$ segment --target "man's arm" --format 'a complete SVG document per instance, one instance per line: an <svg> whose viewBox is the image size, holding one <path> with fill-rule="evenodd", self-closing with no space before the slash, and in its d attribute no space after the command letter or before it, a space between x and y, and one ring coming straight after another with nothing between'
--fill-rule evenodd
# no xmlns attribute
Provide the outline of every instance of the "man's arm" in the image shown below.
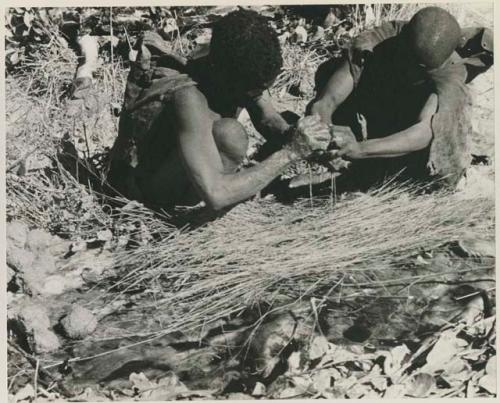
<svg viewBox="0 0 500 403"><path fill-rule="evenodd" d="M310 110L310 114L318 114L320 117L322 122L326 124L332 124L332 115L340 105L344 102L354 89L354 82L348 61L345 61L335 72L328 81L323 91L317 99L312 104Z"/></svg>
<svg viewBox="0 0 500 403"><path fill-rule="evenodd" d="M325 149L328 145L330 138L327 128L320 125L319 119L309 119L307 129L302 127L302 133L310 133L295 137L290 146L276 152L259 164L236 173L224 173L222 163L212 133L212 121L208 115L208 107L205 99L194 86L176 92L174 99L174 108L176 115L176 128L179 141L181 157L192 182L202 198L213 209L218 210L245 200L254 195L268 184L285 169L291 162L304 157L314 150Z"/></svg>
<svg viewBox="0 0 500 403"><path fill-rule="evenodd" d="M359 80L365 64L366 60L377 45L386 40L399 34L406 22L401 21L391 21L383 23L379 26L361 33L353 40L351 47L347 51L343 62L330 78L325 87L317 96L308 109L308 114L319 114L324 123L331 124L331 116L336 110L347 98L351 93Z"/></svg>
<svg viewBox="0 0 500 403"><path fill-rule="evenodd" d="M268 141L281 140L281 142L286 131L290 128L290 124L286 122L284 118L278 113L272 104L269 92L266 90L260 97L253 102L249 103L246 108L253 124L256 130Z"/></svg>
<svg viewBox="0 0 500 403"><path fill-rule="evenodd" d="M331 154L338 156L344 156L352 159L375 158L387 158L396 157L423 149L429 145L433 136L431 124L432 117L436 111L437 107L438 98L436 94L431 94L423 108L419 116L417 123L404 130L389 136L382 138L369 140L362 142L357 142L354 136L335 139L335 133L333 140L337 145L340 148Z"/></svg>

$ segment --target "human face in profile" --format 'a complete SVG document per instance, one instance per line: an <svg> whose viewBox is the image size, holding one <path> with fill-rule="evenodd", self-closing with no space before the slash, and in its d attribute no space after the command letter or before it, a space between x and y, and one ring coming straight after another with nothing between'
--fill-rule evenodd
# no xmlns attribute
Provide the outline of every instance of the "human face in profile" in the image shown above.
<svg viewBox="0 0 500 403"><path fill-rule="evenodd" d="M263 93L271 88L274 83L276 78L275 78L261 85L251 89L241 89L238 93L237 102L238 106L243 107L249 103L254 101L261 97Z"/></svg>

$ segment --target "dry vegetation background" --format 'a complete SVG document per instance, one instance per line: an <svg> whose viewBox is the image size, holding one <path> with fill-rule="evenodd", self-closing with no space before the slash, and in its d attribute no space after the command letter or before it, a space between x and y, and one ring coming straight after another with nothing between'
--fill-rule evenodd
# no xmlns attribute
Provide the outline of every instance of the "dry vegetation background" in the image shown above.
<svg viewBox="0 0 500 403"><path fill-rule="evenodd" d="M134 399L244 398L473 397L496 395L495 301L494 265L493 118L493 71L478 77L470 87L473 94L471 151L485 162L472 167L458 194L417 195L416 188L390 185L363 195L322 199L314 197L285 206L269 199L246 202L209 224L189 230L172 225L172 218L149 210L134 202L107 199L100 194L107 154L116 134L131 48L140 29L158 29L174 51L186 56L209 41L209 24L232 8L119 8L11 9L7 12L6 63L6 139L8 247L9 401L72 399L76 401ZM277 109L301 113L313 95L315 69L326 59L337 57L355 34L384 20L409 19L420 5L342 6L328 24L307 16L307 25L296 30L302 11L284 7L262 7L258 10L273 21L283 40L284 69L271 90ZM99 65L94 75L95 92L86 105L72 106L68 98L78 62L75 30L100 37ZM446 5L463 26L492 26L492 14L485 5ZM184 221L197 222L200 211L177 211ZM241 117L256 143L262 142L245 115ZM159 371L158 363L168 362L169 370Z"/></svg>

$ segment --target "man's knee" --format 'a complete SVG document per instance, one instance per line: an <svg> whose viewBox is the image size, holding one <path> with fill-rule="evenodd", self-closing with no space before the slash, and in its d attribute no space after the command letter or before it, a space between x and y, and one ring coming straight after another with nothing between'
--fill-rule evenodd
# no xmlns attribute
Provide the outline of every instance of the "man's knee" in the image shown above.
<svg viewBox="0 0 500 403"><path fill-rule="evenodd" d="M222 118L213 123L213 134L215 142L220 153L224 163L229 162L238 165L243 161L246 156L248 145L248 137L244 128L237 120L229 118Z"/></svg>

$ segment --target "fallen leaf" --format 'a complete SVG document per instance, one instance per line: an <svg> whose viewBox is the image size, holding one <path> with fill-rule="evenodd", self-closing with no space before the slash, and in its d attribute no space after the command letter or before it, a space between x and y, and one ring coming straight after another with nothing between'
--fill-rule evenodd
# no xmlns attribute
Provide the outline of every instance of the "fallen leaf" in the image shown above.
<svg viewBox="0 0 500 403"><path fill-rule="evenodd" d="M484 319L473 326L478 327L482 330L484 335L485 335L489 334L494 327L496 322L496 316L491 316L491 317Z"/></svg>
<svg viewBox="0 0 500 403"><path fill-rule="evenodd" d="M491 374L487 374L481 378L478 383L479 386L484 389L489 393L495 395L497 391L496 376L490 375Z"/></svg>
<svg viewBox="0 0 500 403"><path fill-rule="evenodd" d="M266 388L265 385L259 382L256 382L256 384L253 390L252 395L253 396L259 397L261 396L265 396L266 392Z"/></svg>
<svg viewBox="0 0 500 403"><path fill-rule="evenodd" d="M356 366L358 368L364 372L369 372L371 369L373 365L374 364L370 361L355 361L354 363Z"/></svg>
<svg viewBox="0 0 500 403"><path fill-rule="evenodd" d="M163 31L168 34L169 33L178 30L178 27L175 18L168 18L167 20L166 18L165 24L163 28Z"/></svg>
<svg viewBox="0 0 500 403"><path fill-rule="evenodd" d="M397 399L401 398L405 395L406 389L407 388L403 385L399 384L394 384L389 387L384 394L384 399Z"/></svg>
<svg viewBox="0 0 500 403"><path fill-rule="evenodd" d="M363 354L362 351L358 353L351 351L346 348L342 346L338 346L332 343L329 343L329 348L327 354L324 355L319 365L317 366L321 367L327 365L336 364L345 362L367 360L374 358L374 354Z"/></svg>
<svg viewBox="0 0 500 403"><path fill-rule="evenodd" d="M452 359L445 363L444 364L442 368L443 372L444 373L448 375L454 375L468 369L466 364L463 360L458 357L453 357Z"/></svg>
<svg viewBox="0 0 500 403"><path fill-rule="evenodd" d="M352 375L346 378L342 378L335 381L334 385L336 390L341 390L345 391L351 387L358 382L357 378Z"/></svg>
<svg viewBox="0 0 500 403"><path fill-rule="evenodd" d="M381 394L378 392L372 389L366 391L364 395L363 394L363 399L377 399L381 398Z"/></svg>
<svg viewBox="0 0 500 403"><path fill-rule="evenodd" d="M468 381L470 382L467 382L466 393L466 397L469 398L474 398L476 395L476 388L473 382L472 381Z"/></svg>
<svg viewBox="0 0 500 403"><path fill-rule="evenodd" d="M10 63L13 65L15 65L19 63L20 57L19 59L19 54L17 52L13 52L9 57Z"/></svg>
<svg viewBox="0 0 500 403"><path fill-rule="evenodd" d="M341 372L336 368L328 368L329 373L330 375L334 380L335 381L342 378L343 376Z"/></svg>
<svg viewBox="0 0 500 403"><path fill-rule="evenodd" d="M464 371L453 374L449 374L443 373L440 375L443 380L449 384L451 389L459 388L463 385L471 378L472 374L473 373L469 370L464 370Z"/></svg>
<svg viewBox="0 0 500 403"><path fill-rule="evenodd" d="M457 339L456 334L457 330L453 329L449 329L442 332L438 340L429 353L426 358L426 364L421 368L422 372L433 373L443 368L447 362L458 355L464 348L463 340Z"/></svg>
<svg viewBox="0 0 500 403"><path fill-rule="evenodd" d="M401 373L403 364L407 361L411 353L407 346L405 344L397 346L390 350L385 359L384 364L384 373L388 376L394 381L399 375Z"/></svg>
<svg viewBox="0 0 500 403"><path fill-rule="evenodd" d="M27 12L25 12L23 16L23 21L26 26L26 27L30 28L31 26L31 24L34 18L32 14Z"/></svg>
<svg viewBox="0 0 500 403"><path fill-rule="evenodd" d="M363 355L364 353L364 347L360 345L350 345L348 348L348 350L357 355Z"/></svg>
<svg viewBox="0 0 500 403"><path fill-rule="evenodd" d="M419 265L430 265L430 262L426 260L420 255L418 255L418 257L416 259L416 264Z"/></svg>
<svg viewBox="0 0 500 403"><path fill-rule="evenodd" d="M495 243L494 239L489 239L491 240L472 238L466 238L468 239L463 239L458 242L458 247L460 248L460 252L466 256L471 257L495 257L496 253L495 247Z"/></svg>
<svg viewBox="0 0 500 403"><path fill-rule="evenodd" d="M387 388L388 383L386 377L381 375L377 375L379 376L374 376L370 378L370 382L375 389L381 392L385 391Z"/></svg>
<svg viewBox="0 0 500 403"><path fill-rule="evenodd" d="M471 349L467 351L460 355L461 358L464 359L472 361L477 361L481 355L485 353L486 349L484 348L480 349Z"/></svg>
<svg viewBox="0 0 500 403"><path fill-rule="evenodd" d="M307 376L294 376L290 379L296 389L301 391L304 392L308 391L309 389L312 385L312 380Z"/></svg>
<svg viewBox="0 0 500 403"><path fill-rule="evenodd" d="M113 233L108 229L105 230L97 232L97 239L101 241L110 241L113 237Z"/></svg>
<svg viewBox="0 0 500 403"><path fill-rule="evenodd" d="M166 387L178 389L181 392L186 392L190 390L183 384L175 373L171 372L169 375L162 378L158 380L158 385L164 386Z"/></svg>
<svg viewBox="0 0 500 403"><path fill-rule="evenodd" d="M325 392L326 390L331 388L332 384L332 375L330 370L326 369L322 369L312 375L312 380L314 389L318 392L321 393Z"/></svg>
<svg viewBox="0 0 500 403"><path fill-rule="evenodd" d="M369 376L370 375L381 375L382 373L382 369L379 364L376 364L371 368Z"/></svg>
<svg viewBox="0 0 500 403"><path fill-rule="evenodd" d="M323 357L329 350L329 344L327 340L324 336L316 336L311 342L309 350L309 356L310 360L315 360Z"/></svg>
<svg viewBox="0 0 500 403"><path fill-rule="evenodd" d="M295 351L297 352L292 352L287 361L288 365L288 372L292 373L299 372L300 370L300 361L301 355L300 351Z"/></svg>
<svg viewBox="0 0 500 403"><path fill-rule="evenodd" d="M128 54L129 61L134 62L135 62L137 58L138 52L137 50L131 49Z"/></svg>
<svg viewBox="0 0 500 403"><path fill-rule="evenodd" d="M143 391L150 390L156 386L153 382L149 381L145 374L141 372L142 373L138 373L132 372L129 377L129 381L131 384L133 389L139 394L143 392Z"/></svg>
<svg viewBox="0 0 500 403"><path fill-rule="evenodd" d="M496 355L493 355L488 361L485 368L486 372L486 374L492 375L492 376L496 377L497 369L497 362Z"/></svg>
<svg viewBox="0 0 500 403"><path fill-rule="evenodd" d="M326 399L334 400L335 399L343 399L344 397L344 392L333 388L332 390L323 392L322 396Z"/></svg>
<svg viewBox="0 0 500 403"><path fill-rule="evenodd" d="M406 394L412 397L422 398L427 397L435 386L435 380L433 376L427 373L418 373L413 375L410 379L408 383L408 388Z"/></svg>
<svg viewBox="0 0 500 403"><path fill-rule="evenodd" d="M483 377L486 373L484 369L473 373L471 377L471 381L477 384L479 381L479 379Z"/></svg>
<svg viewBox="0 0 500 403"><path fill-rule="evenodd" d="M28 383L22 388L18 391L14 397L14 402L19 402L24 400L31 399L35 398L35 391L31 383Z"/></svg>
<svg viewBox="0 0 500 403"><path fill-rule="evenodd" d="M274 369L279 363L280 362L280 358L278 355L267 360L264 367L262 372L262 376L265 378L269 377Z"/></svg>
<svg viewBox="0 0 500 403"><path fill-rule="evenodd" d="M464 311L461 318L466 324L471 325L479 320L483 317L484 313L484 301L482 296L478 295L470 301L468 302Z"/></svg>
<svg viewBox="0 0 500 403"><path fill-rule="evenodd" d="M290 387L286 388L280 392L279 397L281 399L288 399L302 396L302 395L306 392L299 388Z"/></svg>
<svg viewBox="0 0 500 403"><path fill-rule="evenodd" d="M357 383L347 390L346 395L348 398L353 399L357 399L362 397L366 394L372 390L370 386Z"/></svg>

